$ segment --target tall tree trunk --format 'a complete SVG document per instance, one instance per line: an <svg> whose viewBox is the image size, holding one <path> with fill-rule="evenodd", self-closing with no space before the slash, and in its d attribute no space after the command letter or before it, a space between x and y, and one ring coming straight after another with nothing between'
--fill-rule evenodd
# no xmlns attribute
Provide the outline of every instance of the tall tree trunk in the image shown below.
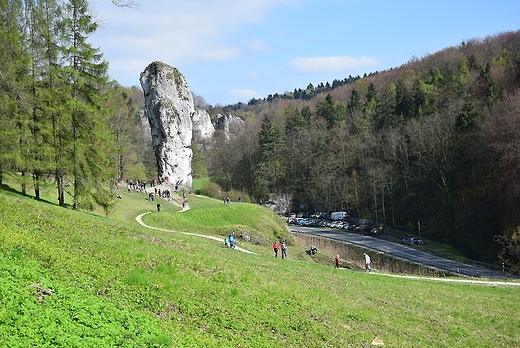
<svg viewBox="0 0 520 348"><path fill-rule="evenodd" d="M35 173L34 175L33 173L34 190L35 194L35 198L38 200L40 200L40 186L39 181L40 177L39 174Z"/></svg>
<svg viewBox="0 0 520 348"><path fill-rule="evenodd" d="M21 173L21 191L23 195L27 195L27 190L25 180L25 174L26 174L23 170Z"/></svg>
<svg viewBox="0 0 520 348"><path fill-rule="evenodd" d="M58 198L57 197L59 206L64 207L65 204L64 199L63 177L63 176L57 172L55 175L56 182L57 186Z"/></svg>

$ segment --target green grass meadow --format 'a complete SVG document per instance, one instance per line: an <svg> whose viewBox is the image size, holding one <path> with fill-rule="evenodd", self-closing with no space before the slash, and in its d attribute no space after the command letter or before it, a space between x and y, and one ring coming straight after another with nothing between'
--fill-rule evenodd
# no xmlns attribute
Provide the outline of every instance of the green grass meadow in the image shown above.
<svg viewBox="0 0 520 348"><path fill-rule="evenodd" d="M161 211L157 213L156 202L149 202L144 194L123 190L110 214L79 212L57 207L50 198L43 202L18 194L16 185L3 186L0 191L0 347L372 347L376 337L387 347L520 347L520 286L441 282L418 277L414 279L397 278L375 273L368 274L315 263L296 245L279 217L257 205L232 203L229 207L220 201L188 194L190 210L181 213L178 205L161 200ZM250 236L251 243L238 240L239 246L254 252L250 254L227 248L220 242L183 233L153 230L140 226L134 217L149 211L142 219L146 224L169 230L222 237L230 232ZM272 257L271 242L280 235L289 241L289 261Z"/></svg>

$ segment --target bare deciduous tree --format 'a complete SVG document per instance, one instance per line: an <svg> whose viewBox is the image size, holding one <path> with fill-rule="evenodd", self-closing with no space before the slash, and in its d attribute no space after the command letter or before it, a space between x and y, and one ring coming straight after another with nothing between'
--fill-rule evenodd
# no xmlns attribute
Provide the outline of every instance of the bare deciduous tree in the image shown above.
<svg viewBox="0 0 520 348"><path fill-rule="evenodd" d="M135 3L135 2L131 0L129 1L111 0L113 4L117 6L118 7L124 7L137 8L139 7L139 3Z"/></svg>

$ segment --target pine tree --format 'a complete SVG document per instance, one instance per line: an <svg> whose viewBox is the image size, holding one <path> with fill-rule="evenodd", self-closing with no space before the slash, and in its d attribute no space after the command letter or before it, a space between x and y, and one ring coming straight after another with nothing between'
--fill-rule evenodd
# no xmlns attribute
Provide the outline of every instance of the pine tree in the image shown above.
<svg viewBox="0 0 520 348"><path fill-rule="evenodd" d="M110 195L101 183L110 172L107 154L112 150L108 144L113 144L108 128L100 119L101 111L100 104L102 87L107 84L107 76L108 64L103 59L99 49L91 46L88 42L88 36L96 31L98 25L90 11L88 1L84 0L69 0L64 7L61 49L63 73L62 78L66 78L69 83L70 100L67 104L67 110L71 116L71 143L65 146L70 146L70 166L68 170L73 179L73 209L79 209L80 202L86 208L93 208L94 202L108 209L110 202Z"/></svg>
<svg viewBox="0 0 520 348"><path fill-rule="evenodd" d="M27 132L28 112L30 101L27 91L28 81L28 57L24 49L24 37L21 23L23 4L19 1L0 0L0 79L0 184L2 180L2 173L7 170L25 171L25 157L29 136ZM25 184L22 180L22 192L25 193Z"/></svg>
<svg viewBox="0 0 520 348"><path fill-rule="evenodd" d="M282 154L284 153L283 136L283 132L278 128L274 126L268 116L264 115L262 122L261 129L258 135L259 148L254 167L254 195L261 203L268 198L269 194L275 192L285 177Z"/></svg>
<svg viewBox="0 0 520 348"><path fill-rule="evenodd" d="M54 114L60 89L53 87L53 72L58 61L58 53L56 45L56 31L58 8L57 2L53 0L29 1L25 2L27 49L31 57L31 66L30 71L32 104L31 117L28 125L31 136L29 159L29 169L33 176L35 196L38 200L40 196L39 188L42 176L53 173L54 148L53 125L52 118Z"/></svg>

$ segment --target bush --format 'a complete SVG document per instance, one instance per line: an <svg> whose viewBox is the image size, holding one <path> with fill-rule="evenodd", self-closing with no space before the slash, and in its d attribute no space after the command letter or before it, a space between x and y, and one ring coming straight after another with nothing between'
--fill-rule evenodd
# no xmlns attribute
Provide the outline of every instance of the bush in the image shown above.
<svg viewBox="0 0 520 348"><path fill-rule="evenodd" d="M242 202L247 203L251 203L251 199L248 195L236 190L224 191L222 189L219 185L213 182L209 181L203 185L202 189L198 193L212 198L219 199L223 200L229 198L231 202L238 202L239 197Z"/></svg>

